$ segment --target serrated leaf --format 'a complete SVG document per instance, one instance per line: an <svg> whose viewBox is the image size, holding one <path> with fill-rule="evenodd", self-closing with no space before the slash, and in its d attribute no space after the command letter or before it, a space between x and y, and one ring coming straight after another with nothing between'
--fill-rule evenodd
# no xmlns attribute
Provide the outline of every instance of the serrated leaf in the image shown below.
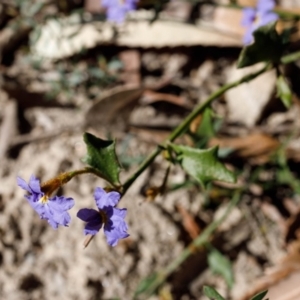
<svg viewBox="0 0 300 300"><path fill-rule="evenodd" d="M243 48L240 54L238 61L237 67L241 68L252 65L259 62L268 61L277 62L279 61L285 47L285 37L278 35L275 28L276 22L273 22L259 28L253 32L254 39L254 43L250 45Z"/></svg>
<svg viewBox="0 0 300 300"><path fill-rule="evenodd" d="M259 293L250 299L251 300L263 300L263 299L266 295L268 292L268 290L264 290L266 291L263 291Z"/></svg>
<svg viewBox="0 0 300 300"><path fill-rule="evenodd" d="M115 141L109 140L103 140L89 133L85 133L83 136L85 142L87 146L87 156L82 160L90 166L95 169L101 174L103 178L115 186L120 186L119 177L120 167L115 151Z"/></svg>
<svg viewBox="0 0 300 300"><path fill-rule="evenodd" d="M216 180L228 182L233 183L236 181L235 175L225 167L223 163L219 161L217 153L218 153L218 147L214 147L209 149L204 150L192 148L187 146L178 145L174 144L170 144L171 149L173 149L178 155L177 159L180 161L182 167L187 173L195 178L204 186L211 181Z"/></svg>
<svg viewBox="0 0 300 300"><path fill-rule="evenodd" d="M277 79L276 85L277 87L277 97L279 97L285 106L286 108L290 108L292 103L292 93L286 80L281 74Z"/></svg>
<svg viewBox="0 0 300 300"><path fill-rule="evenodd" d="M210 268L213 272L222 276L225 280L227 284L230 288L232 288L234 281L234 280L231 263L228 258L227 258L221 253L217 250L213 249L209 252L208 257L208 263Z"/></svg>
<svg viewBox="0 0 300 300"><path fill-rule="evenodd" d="M213 288L208 286L204 286L203 289L204 294L209 298L212 300L225 300L225 298L224 298Z"/></svg>

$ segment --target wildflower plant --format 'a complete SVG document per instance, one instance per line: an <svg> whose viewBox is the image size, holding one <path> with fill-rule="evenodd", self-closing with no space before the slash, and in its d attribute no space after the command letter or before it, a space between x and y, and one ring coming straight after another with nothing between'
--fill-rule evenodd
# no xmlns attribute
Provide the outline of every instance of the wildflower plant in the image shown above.
<svg viewBox="0 0 300 300"><path fill-rule="evenodd" d="M292 93L287 80L280 70L279 66L292 62L300 58L300 52L289 53L290 29L277 32L276 27L276 21L281 15L273 11L276 2L269 0L259 0L255 8L244 8L243 24L247 29L244 39L245 46L242 50L236 67L241 68L253 65L259 62L263 63L261 69L245 76L236 81L226 84L213 93L204 101L193 109L190 113L171 133L162 143L158 145L128 178L124 182L120 181L121 168L116 150L116 141L101 139L89 133L84 133L83 138L87 148L87 154L83 161L88 165L82 169L66 172L44 183L40 183L39 179L32 175L28 183L23 178L17 177L17 183L26 193L25 197L32 208L56 230L59 226L69 226L71 219L68 211L74 207L75 199L63 196L53 196L53 193L76 176L86 174L93 174L106 181L106 187L95 187L94 196L97 210L92 202L91 207L81 208L77 213L77 217L86 223L83 231L85 235L96 236L102 227L109 246L116 246L120 240L128 237L130 232L126 221L127 209L116 207L120 202L136 179L153 163L157 156L162 155L164 159L168 160L169 166L180 165L185 172L204 189L214 181L222 181L235 184L237 175L235 171L228 168L219 156L218 146L206 149L176 143L177 138L189 132L190 124L200 115L205 114L215 100L219 98L227 91L239 85L250 81L272 69L276 69L278 75L277 86L277 94L287 108L291 106ZM208 225L206 229L183 251L182 255L163 270L159 271L142 281L136 292L136 296L143 294L152 295L178 267L199 248L207 245L215 231L237 204L243 192L243 188L238 187L234 190L232 199L222 217ZM107 19L116 22L122 22L128 12L136 9L137 0L103 0L101 5L107 9ZM214 266L217 272L227 279L229 287L233 284L233 275L227 269L231 267L229 260L224 258L221 253L212 250L209 259L209 264ZM224 299L215 291L206 287L205 294L209 297L215 299ZM165 185L169 172L169 168L162 184ZM265 292L259 296L256 300L263 299ZM225 270L220 266L220 262L226 266Z"/></svg>

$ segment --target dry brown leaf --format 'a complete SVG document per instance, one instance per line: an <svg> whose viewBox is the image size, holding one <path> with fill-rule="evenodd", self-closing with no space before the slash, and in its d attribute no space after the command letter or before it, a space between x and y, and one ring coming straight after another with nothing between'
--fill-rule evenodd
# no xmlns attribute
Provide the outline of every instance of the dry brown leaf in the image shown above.
<svg viewBox="0 0 300 300"><path fill-rule="evenodd" d="M287 158L295 161L295 162L299 162L300 160L300 153L298 145L296 147L293 145L288 145L286 149L286 156Z"/></svg>
<svg viewBox="0 0 300 300"><path fill-rule="evenodd" d="M189 128L192 133L196 133L202 121L202 114L200 114L190 123L190 127Z"/></svg>
<svg viewBox="0 0 300 300"><path fill-rule="evenodd" d="M144 95L143 99L142 104L152 104L150 105L142 105L133 110L130 116L129 124L133 126L154 129L168 129L172 130L180 124L182 120L190 111L189 107L182 98L172 95L148 91L142 95Z"/></svg>
<svg viewBox="0 0 300 300"><path fill-rule="evenodd" d="M140 128L132 126L130 126L129 129L130 132L137 135L139 140L155 145L158 145L162 143L167 139L170 134L170 131L163 130L159 130L147 128ZM185 135L183 135L177 139L178 143L181 143L190 146L194 146L193 142L190 137L191 136Z"/></svg>
<svg viewBox="0 0 300 300"><path fill-rule="evenodd" d="M270 203L264 202L263 201L260 205L261 209L265 216L267 216L270 220L276 224L278 224L278 226L283 233L286 227L285 224L285 220L282 215L276 207Z"/></svg>
<svg viewBox="0 0 300 300"><path fill-rule="evenodd" d="M141 59L140 52L136 50L124 50L119 53L119 57L122 63L123 67L122 73L120 75L121 80L126 84L139 85L141 84L141 73L140 75Z"/></svg>
<svg viewBox="0 0 300 300"><path fill-rule="evenodd" d="M293 215L288 218L285 225L285 238L286 242L293 240L299 236L300 231L300 209L299 206L297 210L293 212Z"/></svg>
<svg viewBox="0 0 300 300"><path fill-rule="evenodd" d="M224 32L231 35L236 36L241 40L243 36L246 28L241 26L242 14L242 10L234 9L235 8L216 7L213 18L211 22L211 24L213 27L221 32Z"/></svg>
<svg viewBox="0 0 300 300"><path fill-rule="evenodd" d="M256 294L264 290L268 290L268 298L272 300L300 300L300 289L299 285L300 275L300 241L298 240L289 245L289 252L278 264L278 265L268 270L267 274L254 283L253 287L241 298L238 300L248 300Z"/></svg>
<svg viewBox="0 0 300 300"><path fill-rule="evenodd" d="M257 1L255 0L239 0L238 3L239 5L244 6L248 6L252 7L250 6L254 7L256 5Z"/></svg>
<svg viewBox="0 0 300 300"><path fill-rule="evenodd" d="M160 144L165 140L166 140L170 133L170 131L161 130L149 129L140 128L134 127L130 127L129 129L131 133L136 134L142 141L147 142L153 144Z"/></svg>
<svg viewBox="0 0 300 300"><path fill-rule="evenodd" d="M132 15L133 21L126 21L124 24L117 27L121 34L115 37L115 26L107 22L96 22L81 24L80 20L73 17L60 19L50 20L41 28L41 33L36 43L31 46L31 50L35 55L53 60L60 59L73 55L79 52L83 49L90 49L96 46L105 43L113 43L120 46L149 48L147 47L168 47L191 46L201 45L206 46L216 46L225 47L242 46L242 39L228 35L202 25L193 25L181 22L161 20L156 20L153 24L150 21L153 15L149 12L135 11Z"/></svg>
<svg viewBox="0 0 300 300"><path fill-rule="evenodd" d="M156 102L163 101L171 103L175 105L183 107L187 109L190 109L191 107L187 105L187 100L182 97L170 94L162 93L155 92L150 90L145 90L141 98L141 103L144 104L151 104Z"/></svg>
<svg viewBox="0 0 300 300"><path fill-rule="evenodd" d="M2 109L4 110L3 119L0 128L0 161L4 161L3 160L10 145L17 132L17 105L15 101L9 101Z"/></svg>
<svg viewBox="0 0 300 300"><path fill-rule="evenodd" d="M176 206L178 211L182 217L183 226L188 233L192 239L194 239L198 236L201 231L200 227L198 225L195 221L194 218L182 205L178 204Z"/></svg>
<svg viewBox="0 0 300 300"><path fill-rule="evenodd" d="M160 14L163 16L170 17L177 20L184 21L188 21L189 18L193 7L193 5L191 2L179 0L172 0L167 3L162 13Z"/></svg>
<svg viewBox="0 0 300 300"><path fill-rule="evenodd" d="M139 98L142 94L144 90L141 86L120 86L112 89L106 92L101 98L91 105L86 114L86 121L87 125L94 125L98 126L103 125L108 126L112 123L116 124L116 119L119 117L123 119L126 124L129 116L128 115L136 104ZM124 113L128 110L128 114Z"/></svg>
<svg viewBox="0 0 300 300"><path fill-rule="evenodd" d="M296 215L299 211L299 207L295 202L293 199L289 198L285 198L284 200L283 198L283 202L284 206L291 215Z"/></svg>
<svg viewBox="0 0 300 300"><path fill-rule="evenodd" d="M104 9L101 5L101 1L103 0L85 0L84 3L84 8L86 12L97 14L106 12L105 11L105 7Z"/></svg>
<svg viewBox="0 0 300 300"><path fill-rule="evenodd" d="M223 148L230 148L236 151L238 156L245 158L255 158L255 161L260 162L265 162L269 160L269 156L278 148L280 144L279 141L268 135L261 133L254 133L244 137L226 138L227 137L221 138L212 138L209 142L209 146L214 146L218 145Z"/></svg>
<svg viewBox="0 0 300 300"><path fill-rule="evenodd" d="M254 126L259 119L264 109L271 100L275 90L276 78L276 70L271 70L259 76L250 82L242 84L226 92L225 97L228 107L228 121L233 122L237 122L245 125L250 128ZM257 71L262 67L262 64L256 64L256 65L240 69L236 69L236 62L228 72L227 82L232 82L250 73Z"/></svg>

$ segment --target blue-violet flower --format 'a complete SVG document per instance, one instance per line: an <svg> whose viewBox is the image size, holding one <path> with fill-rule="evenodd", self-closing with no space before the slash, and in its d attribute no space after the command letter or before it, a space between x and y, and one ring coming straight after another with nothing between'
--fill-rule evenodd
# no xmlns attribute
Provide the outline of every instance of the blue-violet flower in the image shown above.
<svg viewBox="0 0 300 300"><path fill-rule="evenodd" d="M94 197L99 211L93 209L89 209L85 208L80 210L79 211L76 216L87 223L85 227L84 232L86 234L94 235L98 233L102 226L104 226L104 232L106 236L107 243L112 246L116 246L119 240L128 237L129 235L127 232L128 228L126 223L124 219L128 210L124 208L122 209L115 208L120 199L120 194L114 191L106 193L101 187L97 187L94 193Z"/></svg>
<svg viewBox="0 0 300 300"><path fill-rule="evenodd" d="M17 177L17 181L18 185L23 189L29 193L24 196L28 201L31 206L39 215L41 219L46 219L51 226L55 229L57 229L59 225L67 226L70 222L71 218L67 210L71 209L74 205L74 201L72 198L68 198L61 196L55 196L51 198L43 192L41 188L40 182L33 174L30 178L28 185L26 181L19 177Z"/></svg>
<svg viewBox="0 0 300 300"><path fill-rule="evenodd" d="M121 23L123 22L125 18L127 13L136 9L136 5L139 0L102 0L101 4L103 7L107 9L107 19L114 22Z"/></svg>
<svg viewBox="0 0 300 300"><path fill-rule="evenodd" d="M245 45L252 43L253 39L253 32L260 27L266 25L271 22L278 20L278 15L272 11L275 6L275 0L258 0L256 8L247 7L243 9L243 16L241 24L246 27L246 31L244 36L243 41Z"/></svg>

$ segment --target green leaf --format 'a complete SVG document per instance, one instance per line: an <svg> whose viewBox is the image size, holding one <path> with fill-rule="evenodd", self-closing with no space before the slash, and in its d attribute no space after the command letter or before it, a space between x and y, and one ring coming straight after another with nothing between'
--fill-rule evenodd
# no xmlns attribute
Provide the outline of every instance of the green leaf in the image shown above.
<svg viewBox="0 0 300 300"><path fill-rule="evenodd" d="M282 54L286 44L284 36L279 36L275 28L276 22L272 22L268 24L260 27L253 33L254 37L254 43L242 49L238 61L238 68L241 68L252 65L259 62L266 61L278 62Z"/></svg>
<svg viewBox="0 0 300 300"><path fill-rule="evenodd" d="M101 174L103 178L109 182L114 186L119 186L120 184L119 177L120 167L115 151L115 141L109 140L104 140L100 139L89 133L85 133L83 136L85 142L87 146L87 154L83 161L93 168L97 170Z"/></svg>
<svg viewBox="0 0 300 300"><path fill-rule="evenodd" d="M263 291L259 293L250 299L251 300L263 300L263 299L268 292L268 290L264 290L266 291Z"/></svg>
<svg viewBox="0 0 300 300"><path fill-rule="evenodd" d="M149 295L152 293L156 286L156 283L159 278L159 277L158 273L153 273L148 277L143 279L139 284L135 292L135 297L144 293Z"/></svg>
<svg viewBox="0 0 300 300"><path fill-rule="evenodd" d="M202 116L202 118L201 123L197 130L197 134L200 136L210 138L214 136L215 135L215 131L213 126L212 111L210 107L209 107L207 108L206 108Z"/></svg>
<svg viewBox="0 0 300 300"><path fill-rule="evenodd" d="M221 253L217 250L213 248L209 253L208 256L208 263L210 268L213 272L222 276L225 280L227 284L230 288L232 288L234 281L234 280L231 263L228 258L227 258Z"/></svg>
<svg viewBox="0 0 300 300"><path fill-rule="evenodd" d="M204 294L209 298L213 300L225 300L225 298L224 298L213 288L208 286L204 286L203 289Z"/></svg>
<svg viewBox="0 0 300 300"><path fill-rule="evenodd" d="M173 144L168 144L178 155L177 159L179 160L181 164L183 169L190 175L195 178L204 186L211 181L215 180L224 181L232 183L236 181L235 175L225 167L223 163L218 160L218 147L214 147L206 150L197 149L186 146L179 145Z"/></svg>
<svg viewBox="0 0 300 300"><path fill-rule="evenodd" d="M279 97L285 106L286 108L290 108L292 103L292 93L285 79L281 74L277 79L276 86L277 84L277 97Z"/></svg>

